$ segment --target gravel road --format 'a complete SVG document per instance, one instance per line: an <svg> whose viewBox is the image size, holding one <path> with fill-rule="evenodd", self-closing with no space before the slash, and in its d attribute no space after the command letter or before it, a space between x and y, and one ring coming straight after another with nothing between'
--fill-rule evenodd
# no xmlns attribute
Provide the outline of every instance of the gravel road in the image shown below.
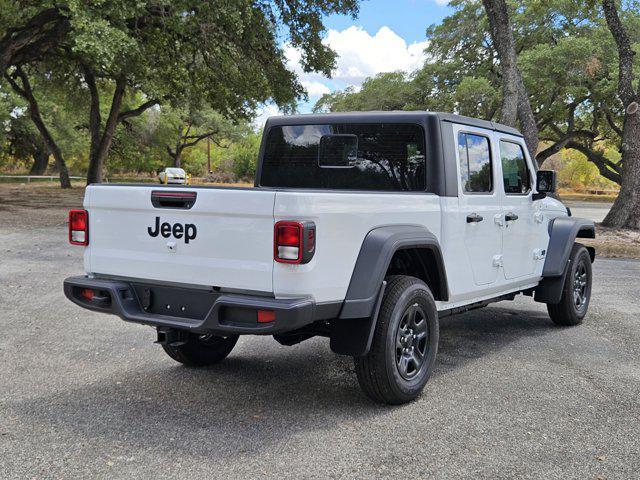
<svg viewBox="0 0 640 480"><path fill-rule="evenodd" d="M599 259L594 266L595 282L590 314L581 327L563 329L552 325L543 306L525 298L443 320L437 369L423 396L413 404L392 408L375 405L360 393L350 359L332 354L325 339L313 339L293 347L282 347L270 338L244 337L223 365L194 371L177 365L154 343L154 330L81 309L64 299L61 288L64 277L81 273L81 249L67 245L64 224L31 229L14 222L0 230L0 476L5 479L44 478L456 478L632 479L640 476L640 262Z"/></svg>

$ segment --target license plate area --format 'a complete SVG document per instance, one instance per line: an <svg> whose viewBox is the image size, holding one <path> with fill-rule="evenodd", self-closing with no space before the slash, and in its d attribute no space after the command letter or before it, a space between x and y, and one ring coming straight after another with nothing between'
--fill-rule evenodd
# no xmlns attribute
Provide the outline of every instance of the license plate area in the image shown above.
<svg viewBox="0 0 640 480"><path fill-rule="evenodd" d="M163 315L198 320L204 320L216 300L221 295L211 290L199 290L176 287L172 287L142 284L132 284L141 308L146 313L158 315Z"/></svg>

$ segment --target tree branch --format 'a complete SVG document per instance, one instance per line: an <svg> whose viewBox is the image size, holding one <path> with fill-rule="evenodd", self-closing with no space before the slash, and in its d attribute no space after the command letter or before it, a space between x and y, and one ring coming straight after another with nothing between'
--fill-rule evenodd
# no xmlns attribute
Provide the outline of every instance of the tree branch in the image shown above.
<svg viewBox="0 0 640 480"><path fill-rule="evenodd" d="M37 58L56 46L60 39L70 28L68 18L61 12L67 8L61 6L46 9L39 12L28 20L23 26L8 29L5 34L0 40L0 72L4 72L11 65L19 65L30 59Z"/></svg>
<svg viewBox="0 0 640 480"><path fill-rule="evenodd" d="M120 122L124 121L126 119L140 115L150 108L161 103L159 100L153 99L155 100L150 100L142 104L138 107L134 109L126 111L121 112L118 116L117 121Z"/></svg>
<svg viewBox="0 0 640 480"><path fill-rule="evenodd" d="M193 135L186 137L182 137L185 139L192 139L192 141L190 142L185 142L182 144L184 149L193 146L194 146L202 140L215 134L219 132L216 128L216 130L208 132L204 134L198 135Z"/></svg>
<svg viewBox="0 0 640 480"><path fill-rule="evenodd" d="M605 110L605 114L607 121L614 132L622 138L623 132L621 128L616 125L610 110L606 109Z"/></svg>
<svg viewBox="0 0 640 480"><path fill-rule="evenodd" d="M587 157L587 159L597 167L601 175L610 180L620 185L622 181L621 170L621 166L612 162L605 157L603 153L594 150L577 142L571 141L566 144L567 148L573 149L578 151Z"/></svg>

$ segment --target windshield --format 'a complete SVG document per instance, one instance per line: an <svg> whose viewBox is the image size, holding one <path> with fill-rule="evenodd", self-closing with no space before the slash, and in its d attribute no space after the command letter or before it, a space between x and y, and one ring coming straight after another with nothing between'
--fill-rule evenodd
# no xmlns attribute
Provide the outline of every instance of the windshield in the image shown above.
<svg viewBox="0 0 640 480"><path fill-rule="evenodd" d="M327 124L284 126L273 127L268 131L260 181L260 185L272 187L367 190L424 191L426 183L424 131L420 125L386 123L382 124Z"/></svg>

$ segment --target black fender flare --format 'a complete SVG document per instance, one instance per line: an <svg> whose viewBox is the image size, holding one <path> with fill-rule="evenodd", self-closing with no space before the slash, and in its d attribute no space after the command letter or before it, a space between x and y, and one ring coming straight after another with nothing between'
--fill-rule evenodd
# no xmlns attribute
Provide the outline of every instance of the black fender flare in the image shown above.
<svg viewBox="0 0 640 480"><path fill-rule="evenodd" d="M538 302L553 304L559 303L561 297L565 279L569 264L569 258L574 244L577 238L595 238L595 225L593 221L587 219L572 217L558 217L549 221L549 234L550 238L540 284L536 286L534 300ZM587 247L592 263L595 259L595 248Z"/></svg>
<svg viewBox="0 0 640 480"><path fill-rule="evenodd" d="M439 242L436 236L425 227L417 225L389 225L375 228L368 232L364 239L356 261L347 292L339 317L333 323L331 338L331 348L336 353L351 355L365 355L369 350L385 285L384 278L394 254L399 250L409 248L423 248L431 251L435 260L439 281L439 289L446 300L448 296L448 286L445 267Z"/></svg>
<svg viewBox="0 0 640 480"><path fill-rule="evenodd" d="M555 277L563 275L565 271L568 258L576 238L595 238L595 225L593 221L581 218L571 217L558 217L551 220L548 228L550 237L544 266L542 274L543 277Z"/></svg>

